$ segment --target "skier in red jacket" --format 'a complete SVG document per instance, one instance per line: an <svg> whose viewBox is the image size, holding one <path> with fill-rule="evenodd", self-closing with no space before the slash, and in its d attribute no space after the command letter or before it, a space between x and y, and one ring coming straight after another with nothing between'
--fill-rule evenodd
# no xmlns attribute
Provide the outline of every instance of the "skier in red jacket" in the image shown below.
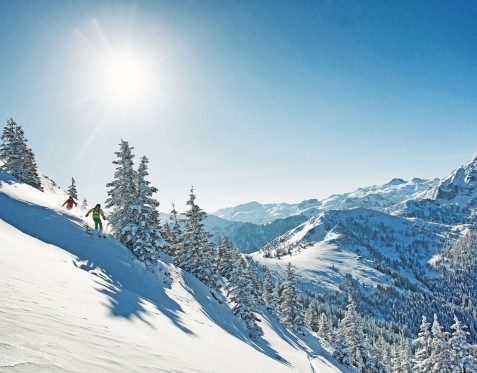
<svg viewBox="0 0 477 373"><path fill-rule="evenodd" d="M66 206L67 210L71 210L73 207L73 205L77 206L77 201L76 203L72 196L70 196L67 201L66 200L62 206L65 206L66 203Z"/></svg>

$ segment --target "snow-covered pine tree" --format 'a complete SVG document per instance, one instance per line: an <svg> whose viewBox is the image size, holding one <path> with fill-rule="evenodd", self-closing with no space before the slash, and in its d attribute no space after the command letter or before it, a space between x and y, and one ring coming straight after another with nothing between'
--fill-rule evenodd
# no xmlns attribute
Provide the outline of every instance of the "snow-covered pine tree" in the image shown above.
<svg viewBox="0 0 477 373"><path fill-rule="evenodd" d="M35 160L35 156L32 150L26 144L26 140L25 138L24 163L24 168L20 180L24 181L27 184L39 190L43 191L43 187L41 186L41 182L37 170L37 165Z"/></svg>
<svg viewBox="0 0 477 373"><path fill-rule="evenodd" d="M237 256L233 253L236 249L231 242L227 236L223 236L218 245L217 254L217 270L219 275L227 279L230 279L231 274L233 270L234 265L237 260Z"/></svg>
<svg viewBox="0 0 477 373"><path fill-rule="evenodd" d="M265 305L269 310L274 308L276 307L276 303L274 298L273 295L274 286L272 281L271 272L267 269L264 274L262 281L262 292L261 303Z"/></svg>
<svg viewBox="0 0 477 373"><path fill-rule="evenodd" d="M299 293L295 283L297 283L294 270L290 262L288 263L282 292L279 301L279 320L287 327L296 332L301 331L301 329L304 325L303 316L303 308L300 299Z"/></svg>
<svg viewBox="0 0 477 373"><path fill-rule="evenodd" d="M401 336L400 345L399 343L400 365L400 373L412 373L412 352L410 343L408 339L403 336Z"/></svg>
<svg viewBox="0 0 477 373"><path fill-rule="evenodd" d="M391 367L390 372L393 373L401 373L400 346L396 344L393 344L391 348Z"/></svg>
<svg viewBox="0 0 477 373"><path fill-rule="evenodd" d="M186 212L184 221L185 225L184 231L181 237L179 249L174 259L174 263L180 267L190 272L205 283L211 286L216 286L215 268L216 256L213 243L209 241L212 235L205 230L204 221L207 215L195 202L196 197L192 186L190 193L190 197L187 203L190 209Z"/></svg>
<svg viewBox="0 0 477 373"><path fill-rule="evenodd" d="M137 193L137 173L133 167L133 160L134 156L132 153L133 147L130 147L127 141L121 140L119 152L115 152L117 159L111 163L117 165L114 175L114 180L106 185L109 189L108 194L108 198L106 201L106 207L113 209L109 216L109 221L114 234L117 239L131 249L132 231L132 227L131 206L136 205Z"/></svg>
<svg viewBox="0 0 477 373"><path fill-rule="evenodd" d="M157 192L157 188L150 185L150 182L146 179L149 174L147 165L149 161L147 157L143 155L137 173L137 196L134 204L129 207L131 216L132 234L131 247L132 251L141 261L152 262L157 261L160 252L164 247L166 243L161 234L160 220L158 211L159 203L152 195Z"/></svg>
<svg viewBox="0 0 477 373"><path fill-rule="evenodd" d="M477 360L472 356L471 349L471 345L467 341L468 332L465 332L466 326L462 324L456 316L454 316L454 323L451 327L453 331L449 339L448 344L450 355L450 363L453 368L452 372L459 373L473 373L477 372Z"/></svg>
<svg viewBox="0 0 477 373"><path fill-rule="evenodd" d="M364 362L363 355L366 351L364 347L364 341L365 337L355 309L356 307L354 302L350 300L344 317L339 324L339 334L344 336L347 346L351 353L353 367L357 368L360 372L364 370Z"/></svg>
<svg viewBox="0 0 477 373"><path fill-rule="evenodd" d="M363 358L365 358L365 363L364 361L365 366L364 371L367 373L381 373L387 371L386 367L381 360L380 350L374 343L370 343L365 346L366 350ZM401 371L398 373L402 373Z"/></svg>
<svg viewBox="0 0 477 373"><path fill-rule="evenodd" d="M438 321L438 318L436 314L434 314L434 318L432 326L432 336L433 334L431 353L430 359L431 369L429 372L434 373L452 373L450 352L448 347L448 343L449 333L443 331Z"/></svg>
<svg viewBox="0 0 477 373"><path fill-rule="evenodd" d="M272 295L272 300L274 307L267 307L274 317L275 316L278 320L280 317L279 304L283 288L282 283L281 285L279 281L276 281L274 287Z"/></svg>
<svg viewBox="0 0 477 373"><path fill-rule="evenodd" d="M252 297L254 303L259 303L262 294L261 293L261 284L258 278L258 274L253 266L254 261L249 261L246 267L245 276L250 284L250 289L249 287L251 297ZM237 252L238 254L238 249Z"/></svg>
<svg viewBox="0 0 477 373"><path fill-rule="evenodd" d="M169 244L171 235L171 229L168 221L166 220L163 225L162 228L162 235L165 241ZM164 252L168 254L170 254L170 250L166 249Z"/></svg>
<svg viewBox="0 0 477 373"><path fill-rule="evenodd" d="M244 259L240 256L231 273L229 287L229 299L233 304L232 309L233 313L245 323L250 338L256 339L262 335L263 333L262 329L257 325L255 315L256 309L252 294L254 290L253 280L250 278L247 264Z"/></svg>
<svg viewBox="0 0 477 373"><path fill-rule="evenodd" d="M342 335L340 335L337 340L335 345L335 349L333 353L333 357L339 362L347 366L353 366L353 358L350 350L347 344L345 337Z"/></svg>
<svg viewBox="0 0 477 373"><path fill-rule="evenodd" d="M164 237L167 241L168 245L166 245L166 253L174 257L179 256L182 250L182 230L180 225L180 221L178 217L178 213L176 209L174 204L172 204L172 210L169 217L165 231L168 230Z"/></svg>
<svg viewBox="0 0 477 373"><path fill-rule="evenodd" d="M78 193L77 191L75 179L72 176L72 180L70 186L69 186L67 191L69 196L73 197L74 199L78 199Z"/></svg>
<svg viewBox="0 0 477 373"><path fill-rule="evenodd" d="M326 314L322 312L319 317L318 328L317 332L319 336L325 340L329 341L330 339L330 334L331 330L329 330L329 325L328 320Z"/></svg>
<svg viewBox="0 0 477 373"><path fill-rule="evenodd" d="M19 180L40 190L43 190L41 184L37 171L37 167L33 151L27 146L27 140L25 137L23 129L11 118L7 120L7 124L3 131L1 136L2 142L0 146L0 158L4 163L3 168L13 176Z"/></svg>
<svg viewBox="0 0 477 373"><path fill-rule="evenodd" d="M18 144L15 140L15 133L18 126L13 120L12 118L7 120L7 123L3 130L1 138L2 142L0 146L0 158L4 163L2 168L9 172L14 176L14 170L20 169L20 160L19 153Z"/></svg>
<svg viewBox="0 0 477 373"><path fill-rule="evenodd" d="M312 331L316 332L318 331L319 323L319 319L316 304L316 302L311 301L305 311L305 317L304 319L305 323Z"/></svg>
<svg viewBox="0 0 477 373"><path fill-rule="evenodd" d="M423 315L418 336L413 342L417 347L413 363L414 372L419 373L425 373L429 372L432 367L431 365L432 339L430 332L430 325L427 321L427 318Z"/></svg>

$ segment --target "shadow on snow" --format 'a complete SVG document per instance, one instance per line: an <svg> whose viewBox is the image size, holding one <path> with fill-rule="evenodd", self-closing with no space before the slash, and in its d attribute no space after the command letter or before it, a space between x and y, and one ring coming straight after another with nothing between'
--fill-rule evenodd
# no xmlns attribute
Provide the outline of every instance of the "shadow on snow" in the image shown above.
<svg viewBox="0 0 477 373"><path fill-rule="evenodd" d="M44 207L17 200L0 192L0 218L23 232L44 242L58 247L70 253L76 257L73 263L76 267L96 276L97 290L107 296L109 302L107 306L113 316L129 319L136 317L148 325L154 327L147 321L148 311L145 306L147 301L167 317L186 334L195 334L182 324L179 313L184 313L180 305L166 294L165 288L170 286L144 267L123 245L112 239L104 239L87 234L82 226L82 220L72 215L63 213ZM200 305L203 313L212 321L233 336L241 340L260 352L287 366L292 365L285 359L262 337L252 341L240 320L232 316L230 308L225 304L221 304L212 297L208 288L191 274L184 272L184 286L188 292L192 294ZM273 330L284 340L298 350L298 338L284 328L271 318L266 310L262 310L262 317L266 317Z"/></svg>
<svg viewBox="0 0 477 373"><path fill-rule="evenodd" d="M78 268L84 270L96 276L97 290L106 295L109 301L108 307L112 315L129 319L135 316L149 325L146 319L148 313L145 307L146 300L153 305L185 333L194 334L183 325L180 319L181 306L165 294L164 286L168 286L152 273L146 270L123 245L112 239L104 239L87 234L81 225L82 220L69 214L63 214L48 208L13 199L0 192L0 218L23 232L44 242L58 247L77 257L73 263Z"/></svg>
<svg viewBox="0 0 477 373"><path fill-rule="evenodd" d="M267 340L261 337L255 340L251 339L241 320L236 317L231 317L232 313L228 305L219 303L212 295L209 288L189 273L184 272L184 279L185 283L181 284L193 295L201 307L202 312L213 322L228 333L246 343L258 351L279 362L287 366L292 365L275 350L270 345ZM284 329L272 318L267 318L269 323L274 331L295 348L298 346L290 341L296 341L296 337L292 334Z"/></svg>

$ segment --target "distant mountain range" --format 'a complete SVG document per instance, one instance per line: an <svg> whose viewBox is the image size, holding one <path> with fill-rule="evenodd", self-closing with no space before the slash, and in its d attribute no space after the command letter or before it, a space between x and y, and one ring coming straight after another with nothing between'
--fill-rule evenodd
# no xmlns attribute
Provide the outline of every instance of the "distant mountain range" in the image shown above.
<svg viewBox="0 0 477 373"><path fill-rule="evenodd" d="M412 199L433 188L439 183L439 179L428 180L415 178L410 181L395 178L383 185L376 185L368 187L360 188L355 191L348 193L333 195L321 201L314 199L305 200L297 204L280 203L268 204L261 204L257 202L251 202L233 207L220 209L212 213L212 215L231 221L252 223L257 224L266 224L276 220L286 218L290 216L299 215L311 216L317 213L330 210L364 207L382 211L389 207L407 200Z"/></svg>
<svg viewBox="0 0 477 373"><path fill-rule="evenodd" d="M355 192L331 197L321 202L311 217L282 235L277 237L251 256L257 262L282 276L289 262L295 267L303 290L319 294L328 294L327 302L341 302L341 291L353 294L360 304L362 312L404 325L409 325L415 333L420 317L424 314L431 318L435 312L448 328L452 322L452 315L456 314L467 323L473 340L477 340L477 323L473 315L477 314L477 307L467 301L477 297L476 282L451 271L452 263L444 266L438 264L446 259L445 254L459 238L476 225L477 207L477 156L442 180L430 180L414 179L409 182L399 179L394 179L385 185L359 189Z"/></svg>
<svg viewBox="0 0 477 373"><path fill-rule="evenodd" d="M220 209L211 214L230 221L253 223L256 224L266 224L278 219L282 219L294 215L299 215L311 210L318 208L321 204L317 199L310 199L297 204L280 203L268 204L261 204L255 201L233 207Z"/></svg>
<svg viewBox="0 0 477 373"><path fill-rule="evenodd" d="M440 180L428 180L416 178L410 181L399 179L394 179L384 185L361 188L353 192L331 196L321 201L314 199L305 200L297 204L278 203L274 204L261 204L257 202L252 202L229 208L220 209L210 215L206 221L206 227L217 239L224 235L228 236L232 241L242 252L249 253L257 250L279 236L296 227L312 217L326 211L349 209L359 207L363 207L380 211L384 211L390 207L416 197L436 186Z"/></svg>

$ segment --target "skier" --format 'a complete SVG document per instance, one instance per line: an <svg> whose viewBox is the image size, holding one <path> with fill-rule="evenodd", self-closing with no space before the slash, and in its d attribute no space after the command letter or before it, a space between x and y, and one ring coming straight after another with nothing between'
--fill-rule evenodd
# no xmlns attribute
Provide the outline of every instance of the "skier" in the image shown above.
<svg viewBox="0 0 477 373"><path fill-rule="evenodd" d="M97 204L94 208L90 209L86 215L87 218L90 213L92 213L93 219L95 223L95 230L98 230L98 225L99 227L99 234L101 237L102 228L101 215L104 221L105 220L106 220L105 216L100 204Z"/></svg>
<svg viewBox="0 0 477 373"><path fill-rule="evenodd" d="M66 203L66 206L67 210L71 210L73 207L73 205L77 206L78 203L74 200L72 196L70 196L64 203L62 206L65 206Z"/></svg>

